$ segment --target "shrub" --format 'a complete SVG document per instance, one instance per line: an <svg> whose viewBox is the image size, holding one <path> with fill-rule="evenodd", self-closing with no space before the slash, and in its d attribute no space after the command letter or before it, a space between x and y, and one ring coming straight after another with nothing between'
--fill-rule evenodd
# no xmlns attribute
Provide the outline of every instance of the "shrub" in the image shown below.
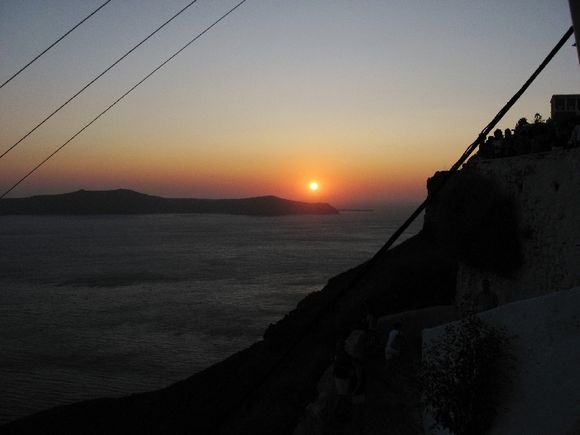
<svg viewBox="0 0 580 435"><path fill-rule="evenodd" d="M474 315L446 327L446 334L434 342L424 355L420 379L425 403L430 410L436 423L435 426L445 428L457 435L469 434L474 435L485 433L497 411L498 400L501 392L507 383L507 372L509 365L508 339L504 332L487 324Z"/></svg>

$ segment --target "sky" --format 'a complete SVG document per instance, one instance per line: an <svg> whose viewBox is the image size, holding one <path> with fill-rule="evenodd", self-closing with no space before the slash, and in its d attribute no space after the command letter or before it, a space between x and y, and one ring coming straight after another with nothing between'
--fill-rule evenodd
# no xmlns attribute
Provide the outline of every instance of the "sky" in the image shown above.
<svg viewBox="0 0 580 435"><path fill-rule="evenodd" d="M426 195L426 179L436 171L448 169L502 106L519 88L571 25L567 0L438 0L250 0L165 66L67 146L8 196L15 197L85 190L126 188L166 197L229 198L270 195L305 201L324 201L340 207L378 206L400 203L419 203ZM113 0L53 49L0 90L0 153L7 149L57 107L186 4L190 0ZM0 189L4 191L178 49L235 5L236 0L200 0L0 160ZM105 1L101 0L1 0L0 5L0 83L6 79ZM498 127L511 128L521 116L532 120L536 111L549 118L552 94L579 93L580 71L572 37ZM313 180L320 186L316 192L308 188Z"/></svg>

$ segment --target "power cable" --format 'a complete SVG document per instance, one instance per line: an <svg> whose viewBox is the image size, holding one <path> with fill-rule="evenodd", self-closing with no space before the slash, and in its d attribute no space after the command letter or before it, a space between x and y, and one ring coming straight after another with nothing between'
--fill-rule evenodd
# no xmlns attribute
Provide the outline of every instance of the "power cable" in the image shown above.
<svg viewBox="0 0 580 435"><path fill-rule="evenodd" d="M33 63L57 44L81 25L95 14L101 9L108 4L112 0L107 0L100 6L90 14L68 31L48 47L30 61L23 67L15 73L3 83L0 85L0 89L2 88L13 79L26 69Z"/></svg>
<svg viewBox="0 0 580 435"><path fill-rule="evenodd" d="M183 51L195 42L248 0L242 0L213 23L178 50L152 71L127 91L76 133L63 144L20 179L10 188L0 196L0 201L9 193L27 178L42 166L91 125L139 86Z"/></svg>
<svg viewBox="0 0 580 435"><path fill-rule="evenodd" d="M548 64L574 32L571 26L561 39L523 85L502 108L484 129L480 133L478 137L466 150L457 162L453 165L433 191L413 213L407 220L390 238L384 246L380 249L376 255L380 255L389 249L398 238L419 215L431 201L434 196L440 191L450 177L457 172L460 167L475 150L485 139L490 132L530 86L535 79Z"/></svg>
<svg viewBox="0 0 580 435"><path fill-rule="evenodd" d="M72 101L100 78L114 67L159 31L187 9L197 2L197 0L193 0L161 25L118 59L88 83L76 93L46 117L39 123L4 152L0 156L0 160L25 139Z"/></svg>
<svg viewBox="0 0 580 435"><path fill-rule="evenodd" d="M460 167L486 137L487 133L491 131L521 96L569 38L573 33L573 26L569 29L531 76L481 132L476 140L470 145L437 186L402 225L396 231L371 259L361 265L356 274L348 284L335 293L327 304L319 309L302 329L298 335L281 354L277 356L270 366L265 369L260 379L245 392L235 405L226 411L228 416L235 412L234 406L241 407L243 402L250 399L251 395L261 386L266 383L267 379L275 373L292 351L296 349L305 336L320 322L323 316L333 306L337 304L345 293L352 290L361 283L367 274L377 263L409 226L420 214L442 188L445 183L455 174ZM222 417L221 424L223 425L226 419Z"/></svg>

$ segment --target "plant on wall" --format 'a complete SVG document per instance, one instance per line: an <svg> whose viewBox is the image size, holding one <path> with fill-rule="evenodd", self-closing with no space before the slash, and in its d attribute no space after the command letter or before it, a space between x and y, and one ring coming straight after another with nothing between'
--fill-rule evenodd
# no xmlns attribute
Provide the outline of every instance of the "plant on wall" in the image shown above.
<svg viewBox="0 0 580 435"><path fill-rule="evenodd" d="M511 357L508 348L509 342L504 332L487 324L476 316L470 316L447 327L444 335L434 342L425 353L421 373L421 382L424 400L438 427L445 428L457 435L469 434L474 435L486 433L496 413L500 394L506 388Z"/></svg>

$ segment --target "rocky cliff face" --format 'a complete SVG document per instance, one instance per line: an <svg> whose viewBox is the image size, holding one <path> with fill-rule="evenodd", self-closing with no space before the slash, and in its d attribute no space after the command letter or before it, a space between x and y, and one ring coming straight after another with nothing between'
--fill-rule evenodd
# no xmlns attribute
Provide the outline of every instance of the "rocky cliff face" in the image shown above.
<svg viewBox="0 0 580 435"><path fill-rule="evenodd" d="M497 295L501 304L580 285L580 148L496 159L472 159L458 175L451 180L426 214L425 225L431 234L454 251L459 259L457 286L457 302L468 310L484 279L489 279L491 291ZM437 182L437 176L430 180L431 185Z"/></svg>

